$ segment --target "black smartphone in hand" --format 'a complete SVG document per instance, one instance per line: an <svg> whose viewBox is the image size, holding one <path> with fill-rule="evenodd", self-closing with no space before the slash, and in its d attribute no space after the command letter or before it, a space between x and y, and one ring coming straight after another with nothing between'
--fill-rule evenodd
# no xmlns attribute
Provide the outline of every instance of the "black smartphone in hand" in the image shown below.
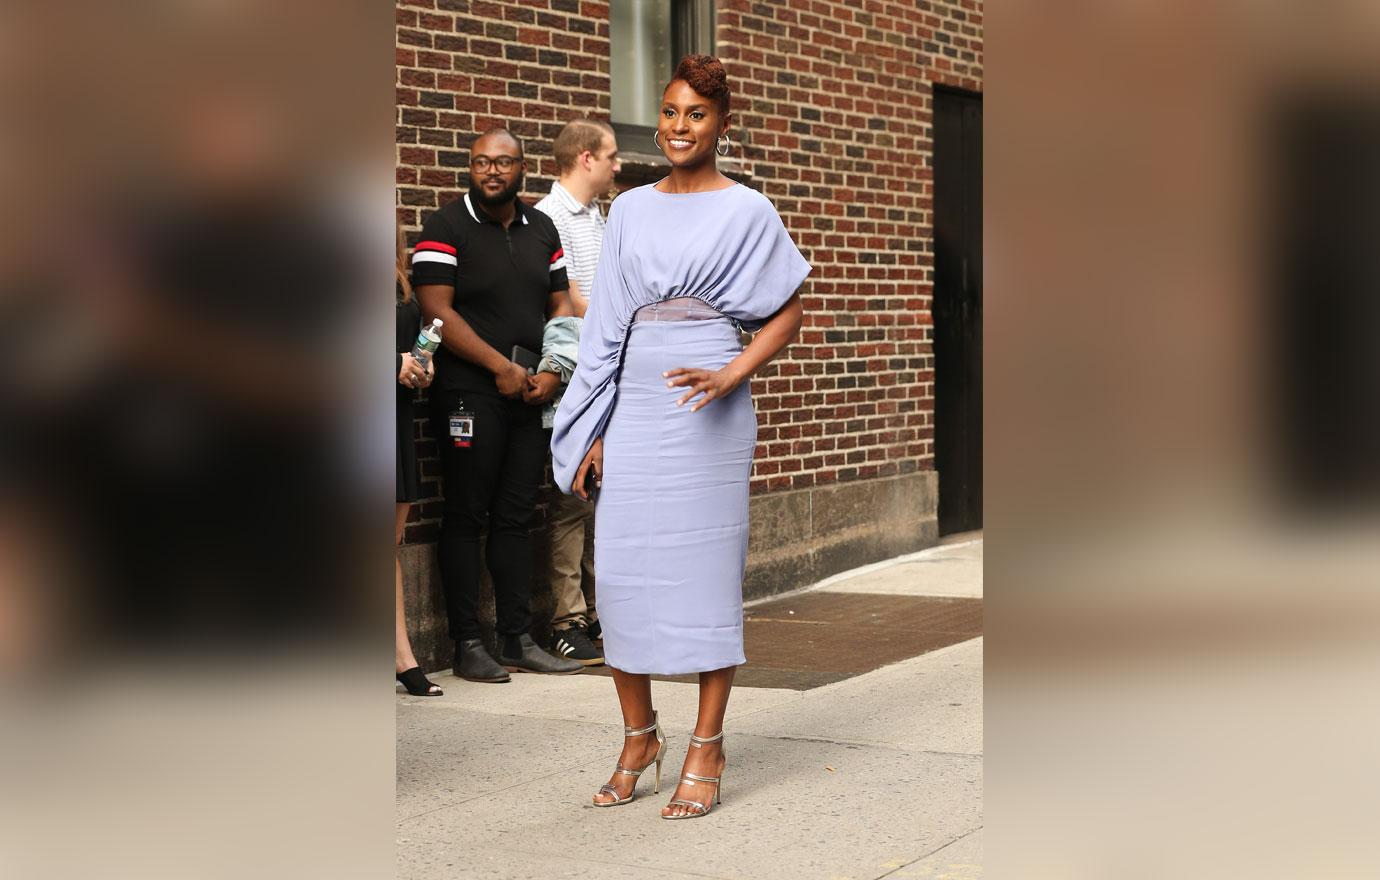
<svg viewBox="0 0 1380 880"><path fill-rule="evenodd" d="M599 490L599 485L600 479L592 463L585 473L583 486L587 499L592 502L596 501Z"/></svg>
<svg viewBox="0 0 1380 880"><path fill-rule="evenodd" d="M526 369L530 376L535 373L540 362L540 355L519 345L514 345L511 354L510 360Z"/></svg>

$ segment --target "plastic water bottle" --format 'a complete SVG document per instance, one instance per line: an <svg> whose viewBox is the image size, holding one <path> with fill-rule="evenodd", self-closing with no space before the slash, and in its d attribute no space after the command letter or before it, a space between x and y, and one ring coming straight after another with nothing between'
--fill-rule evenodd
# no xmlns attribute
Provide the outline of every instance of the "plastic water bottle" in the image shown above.
<svg viewBox="0 0 1380 880"><path fill-rule="evenodd" d="M413 358L417 360L424 370L439 346L441 339L440 329L443 323L439 318L433 320L430 325L422 329L418 336L417 341L411 353Z"/></svg>

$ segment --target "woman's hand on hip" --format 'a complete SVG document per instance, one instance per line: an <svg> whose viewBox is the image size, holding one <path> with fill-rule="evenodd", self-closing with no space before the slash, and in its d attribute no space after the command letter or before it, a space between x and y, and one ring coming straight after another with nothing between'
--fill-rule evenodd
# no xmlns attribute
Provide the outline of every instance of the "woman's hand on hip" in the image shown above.
<svg viewBox="0 0 1380 880"><path fill-rule="evenodd" d="M573 493L582 500L589 501L589 496L585 489L585 481L587 472L592 468L596 487L601 487L603 468L603 453L604 447L602 437L596 439L577 470L572 488Z"/></svg>
<svg viewBox="0 0 1380 880"><path fill-rule="evenodd" d="M682 406L700 396L691 406L690 411L694 412L704 407L712 401L726 396L734 391L741 383L744 377L736 371L727 366L719 370L713 371L695 368L675 368L662 375L668 379L667 388L684 387L691 389L677 401L677 406Z"/></svg>

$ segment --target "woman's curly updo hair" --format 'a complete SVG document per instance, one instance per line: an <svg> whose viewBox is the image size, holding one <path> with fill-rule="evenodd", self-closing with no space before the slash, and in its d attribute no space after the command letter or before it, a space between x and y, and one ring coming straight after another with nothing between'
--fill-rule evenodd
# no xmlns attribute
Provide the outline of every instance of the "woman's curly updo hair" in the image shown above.
<svg viewBox="0 0 1380 880"><path fill-rule="evenodd" d="M670 81L683 80L699 95L716 103L722 115L728 115L730 104L730 92L726 72L720 60L712 56L701 54L693 54L682 57Z"/></svg>

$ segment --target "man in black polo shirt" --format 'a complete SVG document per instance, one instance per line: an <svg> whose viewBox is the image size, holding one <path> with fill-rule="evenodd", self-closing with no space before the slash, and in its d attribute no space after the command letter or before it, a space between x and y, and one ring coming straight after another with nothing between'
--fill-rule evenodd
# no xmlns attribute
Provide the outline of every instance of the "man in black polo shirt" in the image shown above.
<svg viewBox="0 0 1380 880"><path fill-rule="evenodd" d="M510 360L515 345L539 354L547 318L572 314L560 237L550 218L518 200L525 170L521 143L504 128L482 134L471 148L469 192L433 214L425 223L412 260L412 280L425 320L443 319L443 343L435 358L436 376L430 393L433 422L440 444L445 486L439 557L451 637L457 641L454 674L473 681L508 682L508 670L569 674L583 669L579 663L544 652L528 635L532 557L529 535L545 463L546 441L540 411L559 384L557 376L529 377L525 368ZM497 663L482 646L477 611L480 576L479 536L487 520L489 535L485 553L495 592L500 655Z"/></svg>

